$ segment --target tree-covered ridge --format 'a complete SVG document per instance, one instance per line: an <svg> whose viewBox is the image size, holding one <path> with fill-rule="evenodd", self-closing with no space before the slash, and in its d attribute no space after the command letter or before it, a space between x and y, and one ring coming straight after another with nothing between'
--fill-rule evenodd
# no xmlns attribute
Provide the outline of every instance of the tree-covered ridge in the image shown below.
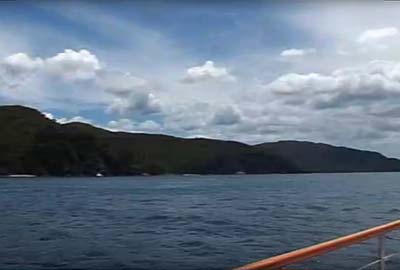
<svg viewBox="0 0 400 270"><path fill-rule="evenodd" d="M120 132L113 132L78 122L65 124L60 124L47 118L37 110L20 106L0 106L0 124L2 128L0 134L0 175L19 174L66 176L95 175L99 173L106 175L174 174L231 174L241 172L250 174L275 173L332 172L400 171L400 160L388 158L378 153L309 142L287 141L268 143L253 146L237 142L198 138L187 139L163 135Z"/></svg>
<svg viewBox="0 0 400 270"><path fill-rule="evenodd" d="M284 159L287 159L293 162L295 166L304 171L309 172L373 172L396 171L400 171L400 160L393 158L388 158L377 152L367 151L363 151L351 148L334 146L326 144L303 141L278 141L280 142L269 143L265 143L255 146L269 153L277 155Z"/></svg>
<svg viewBox="0 0 400 270"><path fill-rule="evenodd" d="M85 124L80 123L60 124L46 118L39 111L21 106L1 106L0 111L0 125L5 128L0 134L0 149L2 153L0 160L0 174L23 174L68 176L77 175L94 175L99 172L106 175L169 174L181 174L185 173L202 174L230 174L238 172L255 173L292 173L300 171L288 161L248 145L236 142L205 139L185 139L164 135L142 134L119 132L112 132Z"/></svg>

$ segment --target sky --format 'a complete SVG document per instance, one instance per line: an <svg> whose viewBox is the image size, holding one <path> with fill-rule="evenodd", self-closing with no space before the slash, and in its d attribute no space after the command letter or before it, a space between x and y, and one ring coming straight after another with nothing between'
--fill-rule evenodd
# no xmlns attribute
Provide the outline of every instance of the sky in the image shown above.
<svg viewBox="0 0 400 270"><path fill-rule="evenodd" d="M251 144L281 140L304 140L378 151L389 156L400 157L400 15L400 1L206 1L177 0L153 1L0 1L0 104L18 104L37 108L47 117L61 123L80 121L111 130L167 134L182 137L203 137L239 141Z"/></svg>

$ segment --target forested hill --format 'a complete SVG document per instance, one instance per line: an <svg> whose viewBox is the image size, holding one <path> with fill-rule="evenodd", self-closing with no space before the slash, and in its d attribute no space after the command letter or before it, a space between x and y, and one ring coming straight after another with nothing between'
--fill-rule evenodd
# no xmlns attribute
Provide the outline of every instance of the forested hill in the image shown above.
<svg viewBox="0 0 400 270"><path fill-rule="evenodd" d="M52 175L59 176L94 175L99 172L106 175L168 174L182 174L186 173L199 174L230 174L239 172L254 173L288 173L301 172L292 163L276 156L268 154L264 151L242 143L207 139L184 139L171 136L117 132L112 132L81 123L60 124L48 119L37 110L19 106L0 106L0 124L3 128L0 133L0 175L17 174Z"/></svg>
<svg viewBox="0 0 400 270"><path fill-rule="evenodd" d="M366 172L399 171L400 169L400 160L392 158L388 158L379 153L370 151L364 151L345 147L341 147L320 143L316 143L304 141L278 141L280 142L269 143L265 143L255 146L266 151L266 152L280 156L282 158L292 161L295 166L301 170L308 172Z"/></svg>
<svg viewBox="0 0 400 270"><path fill-rule="evenodd" d="M100 173L104 175L174 174L229 174L244 172L249 174L274 173L329 172L378 171L400 171L400 161L396 159L389 159L377 153L305 142L285 142L269 143L253 146L237 142L206 139L186 139L163 135L117 132L113 132L82 123L60 124L47 118L37 110L20 106L0 106L0 175L19 174L66 176L93 175Z"/></svg>

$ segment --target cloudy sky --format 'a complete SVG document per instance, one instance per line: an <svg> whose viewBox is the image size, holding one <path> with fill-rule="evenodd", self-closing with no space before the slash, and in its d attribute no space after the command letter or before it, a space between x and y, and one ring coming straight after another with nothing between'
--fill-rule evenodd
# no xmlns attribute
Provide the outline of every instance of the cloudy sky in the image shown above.
<svg viewBox="0 0 400 270"><path fill-rule="evenodd" d="M59 122L82 121L113 130L170 134L185 137L206 137L237 140L251 144L286 139L308 140L380 151L387 155L400 157L400 15L400 2L368 1L325 1L221 1L217 4L212 1L120 1L96 3L73 1L0 2L0 103L28 105L39 109L47 116Z"/></svg>

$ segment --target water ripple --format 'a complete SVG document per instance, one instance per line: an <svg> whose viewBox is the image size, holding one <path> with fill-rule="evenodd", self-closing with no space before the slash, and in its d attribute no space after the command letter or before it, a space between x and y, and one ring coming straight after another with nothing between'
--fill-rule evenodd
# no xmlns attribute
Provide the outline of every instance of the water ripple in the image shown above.
<svg viewBox="0 0 400 270"><path fill-rule="evenodd" d="M112 269L194 270L229 269L242 264L312 244L397 219L399 214L398 199L400 192L399 173L380 174L344 174L229 176L180 177L176 176L152 177L150 181L139 178L62 179L52 178L36 180L0 179L0 210L2 214L0 221L0 269L12 270L69 269L101 270ZM375 253L375 243L367 243L313 260L300 269L353 269L360 266L360 260L374 259ZM388 241L388 249L399 250L398 243ZM400 265L393 262L390 267L397 269Z"/></svg>

